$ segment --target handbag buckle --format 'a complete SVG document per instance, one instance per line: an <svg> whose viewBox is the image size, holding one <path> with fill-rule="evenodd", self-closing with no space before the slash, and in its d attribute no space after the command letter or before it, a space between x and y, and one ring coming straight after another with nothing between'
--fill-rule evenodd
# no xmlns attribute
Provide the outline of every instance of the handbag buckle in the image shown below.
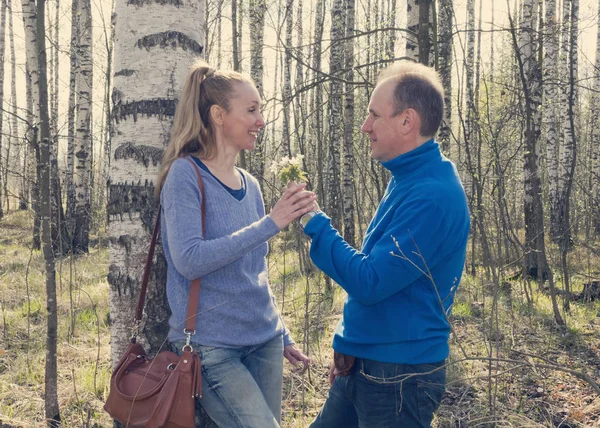
<svg viewBox="0 0 600 428"><path fill-rule="evenodd" d="M135 343L138 335L141 321L136 320L134 321L134 325L132 328L132 334L130 340L133 343Z"/></svg>
<svg viewBox="0 0 600 428"><path fill-rule="evenodd" d="M182 350L186 350L188 347L190 352L193 351L193 347L191 345L191 336L196 334L196 330L190 331L185 328L184 329L183 331L186 336L186 342L182 349Z"/></svg>

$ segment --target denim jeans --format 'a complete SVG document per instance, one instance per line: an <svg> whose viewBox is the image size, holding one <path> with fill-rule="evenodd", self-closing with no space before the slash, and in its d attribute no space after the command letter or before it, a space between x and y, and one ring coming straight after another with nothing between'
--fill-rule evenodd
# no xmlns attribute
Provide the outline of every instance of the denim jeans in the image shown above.
<svg viewBox="0 0 600 428"><path fill-rule="evenodd" d="M391 428L395 427L410 428L430 427L434 412L438 407L445 389L446 373L444 362L432 364L409 365L403 364L383 363L371 360L357 358L353 370L348 376L337 377L331 387L325 404L310 428Z"/></svg>
<svg viewBox="0 0 600 428"><path fill-rule="evenodd" d="M279 336L261 345L237 348L227 348L206 346L192 343L193 348L199 353L202 364L202 398L199 403L213 421L221 428L279 428L281 413L283 367L283 336ZM180 353L185 342L170 343L176 352ZM197 405L197 415L199 410Z"/></svg>

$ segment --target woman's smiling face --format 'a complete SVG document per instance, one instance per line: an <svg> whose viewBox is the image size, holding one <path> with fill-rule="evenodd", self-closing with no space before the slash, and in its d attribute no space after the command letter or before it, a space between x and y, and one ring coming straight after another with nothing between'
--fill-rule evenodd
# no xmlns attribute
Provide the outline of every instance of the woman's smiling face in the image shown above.
<svg viewBox="0 0 600 428"><path fill-rule="evenodd" d="M224 112L223 116L222 131L223 140L224 144L235 147L240 150L250 150L255 147L259 132L265 125L263 117L261 113L261 101L260 96L257 90L252 84L241 82L234 84L235 95L230 101L230 106L229 110Z"/></svg>

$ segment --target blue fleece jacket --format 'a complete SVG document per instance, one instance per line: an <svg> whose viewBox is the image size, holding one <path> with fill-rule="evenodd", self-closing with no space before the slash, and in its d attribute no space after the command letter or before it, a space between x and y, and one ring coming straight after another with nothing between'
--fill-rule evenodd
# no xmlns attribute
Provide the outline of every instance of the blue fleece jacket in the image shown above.
<svg viewBox="0 0 600 428"><path fill-rule="evenodd" d="M346 354L388 363L418 364L439 362L445 359L449 352L448 339L450 330L444 312L449 313L464 265L470 221L465 193L454 165L440 153L439 146L433 139L417 148L382 164L392 173L392 178L368 228L360 252L349 246L332 226L329 218L324 214L315 215L305 227L305 231L312 239L310 255L316 265L347 291L348 295L344 306L343 317L338 326L333 341L333 349Z"/></svg>

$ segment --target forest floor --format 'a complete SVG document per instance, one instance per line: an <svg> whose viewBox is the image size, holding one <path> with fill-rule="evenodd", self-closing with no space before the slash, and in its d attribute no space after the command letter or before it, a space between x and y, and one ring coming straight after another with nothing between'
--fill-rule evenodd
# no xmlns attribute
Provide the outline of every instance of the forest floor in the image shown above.
<svg viewBox="0 0 600 428"><path fill-rule="evenodd" d="M555 324L548 295L531 284L531 304L526 300L522 282L502 282L502 286L495 286L478 276L465 275L459 288L452 315L451 355L448 361L448 385L433 427L600 427L600 391L596 383L600 381L600 302L572 302L570 314L562 313L568 326L560 328ZM7 214L0 222L0 302L2 311L0 345L0 427L44 427L44 367L46 326L44 264L40 251L31 251L31 220L25 212ZM102 409L110 380L108 286L106 279L109 261L108 248L95 244L87 255L57 260L57 278L59 318L58 389L62 421L65 427L112 427L111 421ZM286 363L282 427L305 428L319 411L326 397L331 335L340 317L344 294L336 286L334 292L328 292L324 280L313 271L309 279L300 273L297 241L292 231L273 242L269 260L270 279L279 305L298 345L308 351L312 359L310 371L299 373ZM575 251L569 258L573 272L585 272L591 266L600 267L600 259ZM585 276L577 273L572 279L574 293L581 290Z"/></svg>

